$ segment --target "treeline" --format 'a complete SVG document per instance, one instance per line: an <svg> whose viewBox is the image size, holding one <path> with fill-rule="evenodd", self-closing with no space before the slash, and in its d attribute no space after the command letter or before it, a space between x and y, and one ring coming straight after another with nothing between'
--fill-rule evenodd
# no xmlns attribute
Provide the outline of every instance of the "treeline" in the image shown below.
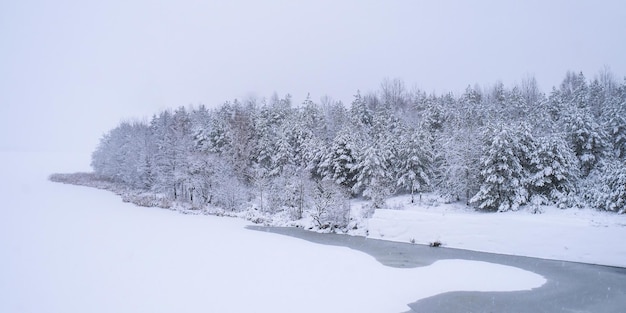
<svg viewBox="0 0 626 313"><path fill-rule="evenodd" d="M439 95L406 89L401 80L384 81L379 91L363 95L357 92L349 106L325 97L318 104L309 97L301 104L293 104L290 96L227 102L217 109L180 107L174 111L162 111L148 122L124 122L104 136L92 157L92 165L97 175L131 188L151 192L175 201L188 203L195 207L211 206L237 211L252 207L269 214L286 213L294 220L309 215L322 227L345 227L349 221L349 197L362 197L371 201L370 211L384 207L386 197L400 193L437 192L449 201L463 201L481 210L496 211L516 210L524 204L538 209L544 204L564 207L583 206L622 213L626 212L626 81L618 83L606 69L592 80L587 80L583 74L568 72L560 86L546 94L540 91L533 77L508 89L500 82L489 88L468 87L460 96L450 93Z"/></svg>

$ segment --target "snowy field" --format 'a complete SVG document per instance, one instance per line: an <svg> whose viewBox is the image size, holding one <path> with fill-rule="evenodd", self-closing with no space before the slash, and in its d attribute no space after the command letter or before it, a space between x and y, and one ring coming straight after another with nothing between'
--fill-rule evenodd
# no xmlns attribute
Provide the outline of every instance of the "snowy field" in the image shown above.
<svg viewBox="0 0 626 313"><path fill-rule="evenodd" d="M527 208L516 212L494 213L478 213L460 204L443 204L435 205L425 197L421 203L410 204L410 197L398 197L389 201L390 210L378 210L368 222L369 237L402 242L412 242L426 244L437 241L441 242L443 246L479 251L597 264L626 267L626 245L622 242L626 236L626 215L590 210L571 209L563 210L552 207L544 207L544 214L531 214Z"/></svg>
<svg viewBox="0 0 626 313"><path fill-rule="evenodd" d="M1 152L0 187L3 203L0 215L0 312L341 312L402 312L408 310L407 304L422 298L453 290L480 291L502 291L527 290L541 286L546 281L543 277L517 268L482 262L459 260L438 261L431 266L413 269L400 269L385 267L366 254L346 248L321 245L285 236L246 230L247 222L237 219L195 215L185 215L162 209L139 207L122 202L118 196L102 190L53 183L46 181L48 173L81 171L71 159L46 154L35 157L31 154Z"/></svg>

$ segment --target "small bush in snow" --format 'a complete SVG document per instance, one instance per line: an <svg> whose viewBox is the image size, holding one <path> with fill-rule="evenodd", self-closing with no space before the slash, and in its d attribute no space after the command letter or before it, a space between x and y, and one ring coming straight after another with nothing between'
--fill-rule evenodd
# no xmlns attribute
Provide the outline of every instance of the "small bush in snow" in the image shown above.
<svg viewBox="0 0 626 313"><path fill-rule="evenodd" d="M331 181L324 180L317 183L313 191L312 199L309 213L317 225L320 229L333 228L343 228L347 227L349 221L350 209L348 194L345 189Z"/></svg>
<svg viewBox="0 0 626 313"><path fill-rule="evenodd" d="M438 247L442 246L442 243L438 240L435 241L428 244L430 245L428 246L433 247Z"/></svg>
<svg viewBox="0 0 626 313"><path fill-rule="evenodd" d="M542 195L532 195L530 199L530 207L531 213L536 214L540 214L544 212L542 206L549 203L546 197Z"/></svg>

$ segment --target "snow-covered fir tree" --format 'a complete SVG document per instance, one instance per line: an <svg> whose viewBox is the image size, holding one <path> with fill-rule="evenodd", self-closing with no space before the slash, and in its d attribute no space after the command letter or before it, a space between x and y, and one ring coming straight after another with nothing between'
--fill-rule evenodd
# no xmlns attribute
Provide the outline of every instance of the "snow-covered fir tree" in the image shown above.
<svg viewBox="0 0 626 313"><path fill-rule="evenodd" d="M486 140L486 149L481 160L481 169L479 177L480 189L476 195L471 198L470 203L476 203L480 209L502 212L512 210L516 210L528 201L528 191L525 185L526 177L528 177L527 169L524 168L525 157L524 152L526 148L519 137L520 130L503 125L498 125L493 129L489 129L484 136Z"/></svg>
<svg viewBox="0 0 626 313"><path fill-rule="evenodd" d="M530 152L528 163L530 174L527 180L530 196L535 198L530 202L545 204L555 203L563 207L567 204L565 202L571 192L575 191L575 182L578 176L578 161L573 152L563 139L557 138L544 138L537 140L535 146Z"/></svg>
<svg viewBox="0 0 626 313"><path fill-rule="evenodd" d="M430 186L433 175L433 160L432 149L430 141L424 134L417 130L410 129L405 131L403 136L399 139L397 162L395 166L397 170L397 185L405 190L409 191L411 195L411 202L414 203L414 193L424 191Z"/></svg>
<svg viewBox="0 0 626 313"><path fill-rule="evenodd" d="M357 173L354 170L357 165L357 153L356 140L349 130L347 128L342 130L333 141L326 155L323 157L318 166L318 173L323 177L331 180L338 184L351 189L356 183L355 178Z"/></svg>
<svg viewBox="0 0 626 313"><path fill-rule="evenodd" d="M606 132L594 118L589 110L585 108L579 109L572 107L565 121L567 137L573 150L579 161L581 171L583 175L588 175L591 170L604 158L610 149L610 142L607 140L608 136Z"/></svg>

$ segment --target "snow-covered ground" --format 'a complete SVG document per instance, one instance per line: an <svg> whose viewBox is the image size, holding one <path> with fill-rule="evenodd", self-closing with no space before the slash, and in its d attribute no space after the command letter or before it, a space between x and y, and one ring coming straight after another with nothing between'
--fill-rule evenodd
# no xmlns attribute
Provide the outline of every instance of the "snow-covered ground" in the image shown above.
<svg viewBox="0 0 626 313"><path fill-rule="evenodd" d="M479 213L459 204L441 204L428 196L411 205L409 196L392 198L389 203L390 210L377 210L372 219L367 221L369 237L402 242L412 242L426 244L437 241L441 242L444 246L479 251L544 258L615 266L626 267L626 246L623 241L626 236L626 215L583 209L571 209L563 210L553 207L543 207L543 214L532 214L527 208L516 212L496 213Z"/></svg>
<svg viewBox="0 0 626 313"><path fill-rule="evenodd" d="M312 311L399 312L407 310L406 305L421 298L452 290L498 291L531 289L543 285L543 277L520 269L489 263L446 259L424 268L400 269L385 267L366 254L345 248L320 245L284 236L245 230L245 220L201 215L185 215L167 210L139 207L126 203L112 193L96 189L52 183L46 180L49 173L80 171L73 159L53 154L36 155L31 153L0 152L0 194L3 200L0 218L0 312L113 312L148 311L152 312L195 311L245 312L250 311L273 312ZM443 204L428 196L412 205L408 195L389 199L389 210L377 210L372 219L365 221L368 237L402 242L429 243L438 241L447 247L626 267L626 246L621 243L626 236L626 216L588 210L543 208L543 214L532 214L526 210L503 213L478 213L458 204ZM357 211L364 202L354 201L352 207ZM511 279L499 280L502 274ZM365 228L354 232L365 234Z"/></svg>
<svg viewBox="0 0 626 313"><path fill-rule="evenodd" d="M428 296L453 290L496 291L525 290L541 286L546 280L541 276L518 268L482 262L459 260L439 261L430 266L412 269L398 269L384 266L368 255L348 248L321 245L285 236L246 230L245 220L201 215L185 215L167 210L139 207L121 201L119 197L109 192L85 187L64 185L47 181L47 175L52 172L84 170L72 166L74 160L50 154L39 155L0 152L0 192L3 203L0 212L0 312L341 312L399 312L408 310L407 304Z"/></svg>

